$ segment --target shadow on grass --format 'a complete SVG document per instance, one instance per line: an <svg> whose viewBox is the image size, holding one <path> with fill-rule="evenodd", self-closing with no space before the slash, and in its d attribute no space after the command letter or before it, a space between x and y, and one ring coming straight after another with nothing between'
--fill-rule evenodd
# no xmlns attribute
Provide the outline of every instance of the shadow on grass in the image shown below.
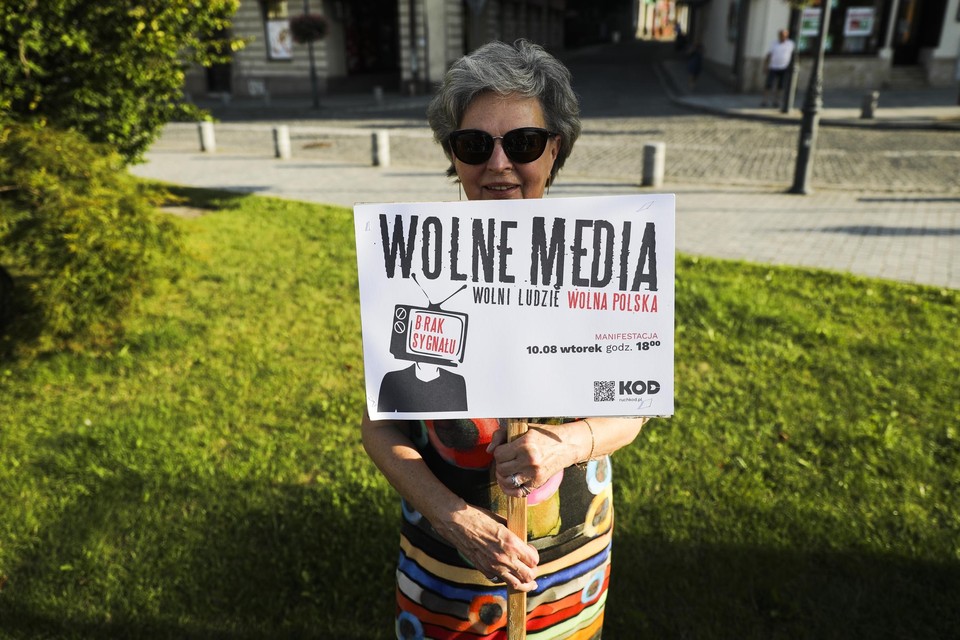
<svg viewBox="0 0 960 640"><path fill-rule="evenodd" d="M221 189L190 187L149 180L142 180L143 188L160 201L161 206L187 204L195 208L215 210L236 206L240 201L250 198L252 194Z"/></svg>
<svg viewBox="0 0 960 640"><path fill-rule="evenodd" d="M0 362L14 361L21 347L36 344L42 328L40 309L30 285L37 279L18 274L12 274L0 265Z"/></svg>
<svg viewBox="0 0 960 640"><path fill-rule="evenodd" d="M614 568L603 637L764 639L771 638L848 639L909 638L913 640L954 637L960 626L960 564L932 564L914 559L846 551L813 553L794 552L788 549L760 549L737 546L664 544L660 540L621 535L614 544Z"/></svg>
<svg viewBox="0 0 960 640"><path fill-rule="evenodd" d="M165 506L133 532L146 488L136 477L105 485L82 500L43 533L37 551L9 576L11 581L0 597L0 618L8 638L166 638L244 640L266 638L337 638L343 640L392 637L392 578L397 519L373 501L364 500L360 484L334 496L318 487L234 485L220 501L200 491L165 498ZM940 565L893 557L852 552L808 553L727 546L665 544L659 539L619 534L614 546L616 559L604 635L611 638L945 638L960 628L960 565ZM83 565L83 556L105 536L121 540L124 535L136 537L136 556L113 564L125 583L106 594L101 588L103 566ZM149 567L137 574L138 562ZM380 503L392 497L378 493Z"/></svg>
<svg viewBox="0 0 960 640"><path fill-rule="evenodd" d="M208 485L182 491L183 483L175 480L165 487L135 475L108 482L78 500L54 523L40 530L30 554L8 570L8 580L0 595L0 638L177 638L181 639L330 638L368 640L371 628L392 633L393 609L393 564L397 551L399 508L394 513L392 496L376 505L358 484L341 483L338 495L318 485Z"/></svg>
<svg viewBox="0 0 960 640"><path fill-rule="evenodd" d="M356 640L393 637L393 574L397 548L399 516L393 494L356 473L335 483L323 478L300 485L259 482L239 483L215 474L201 477L185 472L147 475L126 470L102 474L108 479L88 487L52 522L41 526L30 548L7 572L7 582L0 594L0 636L7 638L161 638L234 640L286 638ZM611 638L811 638L946 638L960 628L960 566L853 551L815 552L701 544L678 544L620 529L614 544L614 570L603 636ZM65 462L71 451L96 451L96 441L74 434L57 442L56 453L39 465L44 477L66 485L73 467L115 464L82 456Z"/></svg>

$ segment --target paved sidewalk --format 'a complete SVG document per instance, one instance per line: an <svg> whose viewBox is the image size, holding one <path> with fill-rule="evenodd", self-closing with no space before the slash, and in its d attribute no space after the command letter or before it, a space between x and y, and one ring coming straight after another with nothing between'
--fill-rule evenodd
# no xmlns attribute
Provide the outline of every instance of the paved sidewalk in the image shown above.
<svg viewBox="0 0 960 640"><path fill-rule="evenodd" d="M862 118L862 102L867 90L834 89L826 88L822 96L823 104L820 114L820 125L833 126L960 131L960 106L958 102L958 88L948 87L913 89L880 89L877 107L872 118ZM663 60L658 67L663 85L673 101L692 109L725 116L783 123L800 123L807 87L798 87L793 111L785 114L778 108L761 107L761 95L735 93L722 82L705 72L694 89L689 88L684 63L678 59Z"/></svg>
<svg viewBox="0 0 960 640"><path fill-rule="evenodd" d="M960 198L854 192L840 190L819 192L806 196L791 195L761 187L697 186L670 184L657 191L677 193L677 248L684 253L767 263L831 269L893 280L960 289ZM132 168L135 174L174 183L347 206L360 202L422 201L457 201L459 189L443 177L443 163L433 168L404 167L378 168L365 165L308 160L278 161L266 156L209 154L157 151L149 154L149 163ZM562 175L548 197L569 197L651 192L634 184Z"/></svg>
<svg viewBox="0 0 960 640"><path fill-rule="evenodd" d="M387 95L379 104L372 95L324 96L320 115L301 100L265 105L260 101L234 102L217 114L227 122L219 127L217 154L199 153L196 125L171 125L148 155L146 163L131 168L138 175L184 185L215 188L345 206L360 202L458 200L458 187L445 178L446 161L431 140L423 115L428 98ZM688 254L845 271L866 276L960 289L960 183L923 186L906 191L834 187L803 196L784 193L783 183L734 184L718 166L717 172L696 178L670 179L659 191L677 193L677 247ZM650 128L650 118L636 115L606 118L592 140L583 140L548 197L566 197L650 192L637 184L618 152L636 153ZM911 97L910 92L882 93L876 120L860 121L858 104L846 107L841 100L854 100L853 93L827 92L821 122L850 126L893 126L917 129L944 128L947 139L939 157L954 159L960 151L960 108L947 103L948 90L930 90ZM677 105L722 114L717 127L727 118L799 118L799 112L786 116L756 107L759 96L738 96L706 76L693 94L677 89L683 70L676 59L661 60L657 67L662 88ZM272 153L272 125L281 122L298 123L297 154L290 160L276 160ZM390 128L394 165L387 168L370 167L370 131L382 127ZM618 85L600 77L592 102L613 104L620 98ZM606 70L606 62L598 59L595 69Z"/></svg>

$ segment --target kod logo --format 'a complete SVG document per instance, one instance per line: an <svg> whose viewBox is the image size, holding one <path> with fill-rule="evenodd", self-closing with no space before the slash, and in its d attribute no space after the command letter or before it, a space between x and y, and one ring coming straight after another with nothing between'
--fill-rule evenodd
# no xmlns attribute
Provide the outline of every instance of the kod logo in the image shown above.
<svg viewBox="0 0 960 640"><path fill-rule="evenodd" d="M637 381L619 381L619 395L636 395L655 394L659 392L661 388L660 383L654 380L646 381L639 380Z"/></svg>

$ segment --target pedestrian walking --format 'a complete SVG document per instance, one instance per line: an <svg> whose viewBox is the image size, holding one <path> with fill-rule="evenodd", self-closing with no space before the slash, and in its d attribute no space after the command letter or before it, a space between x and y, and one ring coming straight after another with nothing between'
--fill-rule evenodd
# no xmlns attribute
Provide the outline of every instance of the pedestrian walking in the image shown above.
<svg viewBox="0 0 960 640"><path fill-rule="evenodd" d="M789 39L789 31L782 28L778 33L777 40L773 42L765 58L763 68L766 76L761 107L771 106L779 108L779 101L783 90L785 78L791 64L795 48L795 43Z"/></svg>
<svg viewBox="0 0 960 640"><path fill-rule="evenodd" d="M688 39L679 21L675 21L675 49L679 52L686 51Z"/></svg>
<svg viewBox="0 0 960 640"><path fill-rule="evenodd" d="M693 46L687 55L687 70L690 90L693 90L702 71L703 63L703 44L697 41Z"/></svg>

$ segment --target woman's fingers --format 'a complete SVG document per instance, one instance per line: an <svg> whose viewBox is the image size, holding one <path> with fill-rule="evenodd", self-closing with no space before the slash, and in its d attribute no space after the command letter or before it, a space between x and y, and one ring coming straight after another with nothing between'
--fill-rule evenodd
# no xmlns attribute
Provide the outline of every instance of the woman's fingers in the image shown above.
<svg viewBox="0 0 960 640"><path fill-rule="evenodd" d="M507 431L505 427L500 427L492 434L491 441L486 449L486 453L492 453L499 446L507 441Z"/></svg>
<svg viewBox="0 0 960 640"><path fill-rule="evenodd" d="M526 477L521 473L510 474L505 476L498 472L496 475L497 482L500 488L505 495L513 497L524 497L533 489L537 486L534 482L534 479Z"/></svg>
<svg viewBox="0 0 960 640"><path fill-rule="evenodd" d="M505 559L496 573L510 586L516 590L525 591L531 591L537 588L535 566L536 568L536 559L532 560L529 556L525 559L518 557L510 557Z"/></svg>
<svg viewBox="0 0 960 640"><path fill-rule="evenodd" d="M537 587L537 583L533 580L521 581L512 574L508 572L505 575L504 581L512 588L517 591L527 592L535 590Z"/></svg>
<svg viewBox="0 0 960 640"><path fill-rule="evenodd" d="M575 462L569 451L570 445L560 440L557 434L534 426L518 439L496 447L493 451L496 467L496 477L501 489L506 495L518 497L524 495L519 485L525 485L527 490L532 490L542 485L569 463ZM513 482L516 476L518 483Z"/></svg>
<svg viewBox="0 0 960 640"><path fill-rule="evenodd" d="M507 528L503 517L488 510L472 506L458 513L458 521L439 528L438 532L452 544L472 563L474 567L490 580L498 576L514 589L529 591L536 588L536 568L539 562L539 554L535 549Z"/></svg>

